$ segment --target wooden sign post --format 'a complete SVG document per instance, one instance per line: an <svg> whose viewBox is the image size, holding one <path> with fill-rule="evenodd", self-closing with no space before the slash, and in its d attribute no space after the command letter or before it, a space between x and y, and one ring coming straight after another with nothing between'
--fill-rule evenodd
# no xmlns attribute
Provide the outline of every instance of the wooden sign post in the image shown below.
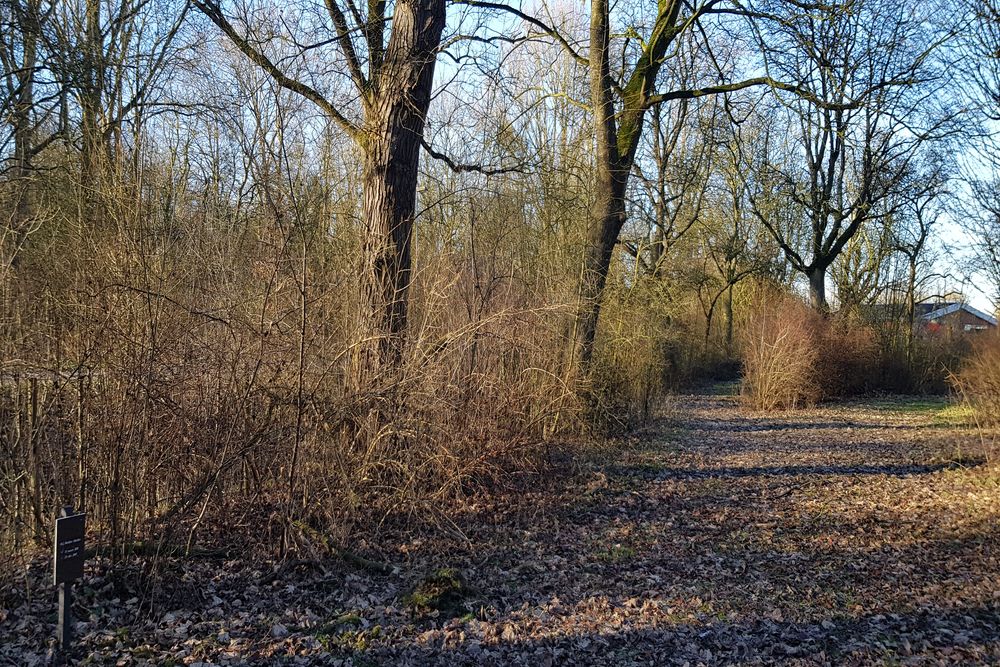
<svg viewBox="0 0 1000 667"><path fill-rule="evenodd" d="M75 580L82 578L85 553L85 513L74 513L72 506L65 506L55 524L53 579L59 589L58 614L58 640L61 647L66 650L71 643L72 621L72 585Z"/></svg>

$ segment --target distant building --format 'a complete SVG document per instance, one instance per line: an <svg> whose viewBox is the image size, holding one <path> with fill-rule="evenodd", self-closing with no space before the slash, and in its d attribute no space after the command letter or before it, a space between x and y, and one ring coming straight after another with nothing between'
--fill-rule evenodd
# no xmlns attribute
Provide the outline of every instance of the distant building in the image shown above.
<svg viewBox="0 0 1000 667"><path fill-rule="evenodd" d="M956 302L918 304L917 310L918 328L927 335L944 335L953 336L975 334L997 330L998 322L996 318L977 309L965 303Z"/></svg>

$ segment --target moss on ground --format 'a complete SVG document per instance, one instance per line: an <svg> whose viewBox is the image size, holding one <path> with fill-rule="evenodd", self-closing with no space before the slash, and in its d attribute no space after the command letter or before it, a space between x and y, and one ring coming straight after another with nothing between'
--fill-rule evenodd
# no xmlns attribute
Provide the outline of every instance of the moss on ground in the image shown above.
<svg viewBox="0 0 1000 667"><path fill-rule="evenodd" d="M443 568L424 578L416 584L412 590L402 598L403 603L419 613L435 611L452 616L458 616L466 612L464 603L471 594L471 589L460 572L451 568Z"/></svg>

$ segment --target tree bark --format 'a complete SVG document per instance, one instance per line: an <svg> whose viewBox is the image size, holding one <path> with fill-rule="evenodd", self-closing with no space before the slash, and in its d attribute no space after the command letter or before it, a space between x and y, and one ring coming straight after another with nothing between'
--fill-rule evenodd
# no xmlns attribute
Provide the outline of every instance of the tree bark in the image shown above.
<svg viewBox="0 0 1000 667"><path fill-rule="evenodd" d="M368 2L369 16L360 29L369 58L369 73L366 79L346 14L335 0L326 3L350 75L361 100L364 121L359 125L316 89L287 75L224 17L218 0L194 0L194 6L207 15L251 61L268 73L281 86L313 102L357 143L363 156L363 204L364 239L360 269L362 274L355 379L359 387L369 386L374 379L398 368L405 341L408 290L411 282L412 246L419 159L426 117L432 93L434 69L446 17L446 0L397 0L390 20L385 17L386 4L378 0ZM383 47L384 28L391 19L389 42Z"/></svg>
<svg viewBox="0 0 1000 667"><path fill-rule="evenodd" d="M810 303L813 308L821 312L825 312L829 309L826 294L826 266L814 266L808 270L807 275L809 282L809 287Z"/></svg>
<svg viewBox="0 0 1000 667"><path fill-rule="evenodd" d="M364 152L363 179L363 216L365 228L360 332L362 337L361 380L365 381L399 364L405 340L408 294L412 276L412 245L419 160L425 121L431 97L436 54L445 22L445 4L443 0L418 0L397 3L392 33L372 98L366 109L366 124L360 141Z"/></svg>
<svg viewBox="0 0 1000 667"><path fill-rule="evenodd" d="M734 334L733 289L734 291L734 283L728 286L725 304L726 332L725 342L727 354L731 354L732 350Z"/></svg>
<svg viewBox="0 0 1000 667"><path fill-rule="evenodd" d="M577 320L577 333L576 360L578 368L586 372L592 359L603 294L615 246L622 226L625 220L624 191L624 180L612 178L609 170L599 168L598 184L597 200L591 213L581 279L579 310Z"/></svg>
<svg viewBox="0 0 1000 667"><path fill-rule="evenodd" d="M82 146L80 172L80 183L83 193L85 222L93 229L103 228L102 184L108 151L108 143L105 135L103 102L105 83L105 68L104 47L101 26L101 0L87 0L85 10L85 30L82 63L78 84L80 99Z"/></svg>
<svg viewBox="0 0 1000 667"><path fill-rule="evenodd" d="M908 258L908 279L906 299L906 330L905 337L907 365L911 372L913 368L916 318L916 296L917 266L916 255Z"/></svg>
<svg viewBox="0 0 1000 667"><path fill-rule="evenodd" d="M592 0L590 38L590 90L594 113L596 159L595 200L589 216L586 245L580 279L579 304L574 341L573 369L583 377L588 375L593 354L601 303L615 245L625 220L625 196L627 181L645 110L644 106L632 98L634 108L624 115L621 126L617 128L614 99L614 87L610 71L610 20L608 0ZM628 136L621 136L627 125L625 118L638 128L630 126ZM624 157L620 145L624 141L625 146Z"/></svg>
<svg viewBox="0 0 1000 667"><path fill-rule="evenodd" d="M684 4L679 0L660 0L657 15L648 38L627 75L623 85L617 86L611 74L610 58L611 25L609 0L592 0L588 64L596 150L595 201L589 217L587 240L580 279L579 306L573 343L573 370L583 378L589 376L603 294L615 245L625 221L625 196L629 177L642 134L648 108L657 102L686 99L722 92L722 88L697 91L687 90L655 95L655 87L659 71L670 56L667 52L673 41L691 24L679 15Z"/></svg>

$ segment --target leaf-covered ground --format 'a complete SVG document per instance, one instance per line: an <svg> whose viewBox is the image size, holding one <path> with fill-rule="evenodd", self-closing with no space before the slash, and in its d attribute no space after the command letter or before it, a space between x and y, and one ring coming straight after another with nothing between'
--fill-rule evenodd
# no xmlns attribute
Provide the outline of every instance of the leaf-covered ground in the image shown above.
<svg viewBox="0 0 1000 667"><path fill-rule="evenodd" d="M394 564L391 573L377 573L340 561L281 569L235 561L172 560L153 582L135 566L93 564L78 596L80 646L72 658L85 664L502 665L1000 664L1000 469L982 464L974 432L954 426L962 417L934 402L893 400L755 417L742 413L730 397L678 398L667 417L573 480L464 507L450 530L394 543L386 538L379 557ZM29 600L24 577L0 597L0 664L27 665L51 661L54 592L36 587ZM45 579L42 564L28 582Z"/></svg>

